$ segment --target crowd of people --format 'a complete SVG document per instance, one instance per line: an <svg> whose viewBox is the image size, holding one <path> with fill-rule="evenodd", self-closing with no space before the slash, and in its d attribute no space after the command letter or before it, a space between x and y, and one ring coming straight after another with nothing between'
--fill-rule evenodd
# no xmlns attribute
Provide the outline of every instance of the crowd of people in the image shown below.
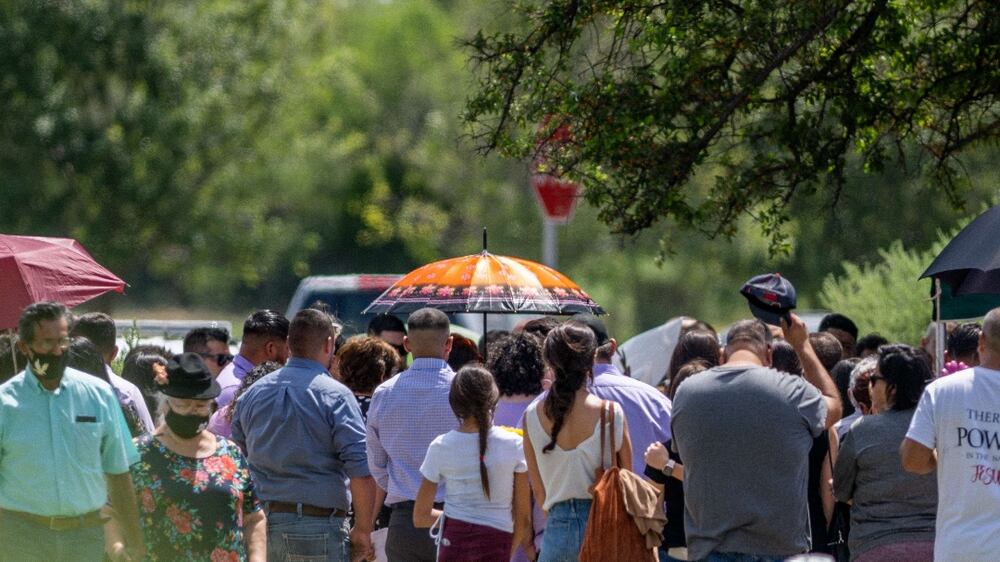
<svg viewBox="0 0 1000 562"><path fill-rule="evenodd" d="M935 372L931 335L921 348L892 342L874 333L862 336L853 322L839 313L827 316L813 334L794 313L767 324L756 318L733 323L721 338L709 324L687 318L672 354L662 358L663 379L658 388L630 378L615 366L618 343L595 315L534 318L509 332L491 331L478 344L453 334L447 314L427 307L401 319L387 314L373 318L367 334L345 338L336 317L319 304L289 318L269 309L248 316L236 354L225 329L199 328L186 335L181 355L147 344L127 350L119 374L111 367L119 353L113 319L98 312L75 317L59 303L41 302L25 308L16 333L0 338L0 560L415 561L703 560L728 562L826 559L860 561L980 561L994 559L1000 544L1000 308L988 313L983 322L949 326L943 371ZM613 493L594 492L607 482L616 482Z"/></svg>

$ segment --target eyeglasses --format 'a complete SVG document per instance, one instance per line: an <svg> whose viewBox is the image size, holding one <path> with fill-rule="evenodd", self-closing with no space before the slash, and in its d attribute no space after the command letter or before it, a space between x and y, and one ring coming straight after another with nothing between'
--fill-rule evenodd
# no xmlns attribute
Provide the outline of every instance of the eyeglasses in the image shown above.
<svg viewBox="0 0 1000 562"><path fill-rule="evenodd" d="M30 348L40 353L51 353L58 349L65 351L69 347L70 341L68 337L57 339L37 339L29 345Z"/></svg>
<svg viewBox="0 0 1000 562"><path fill-rule="evenodd" d="M234 356L231 354L221 353L223 354L217 354L199 353L198 355L207 360L209 359L217 363L218 367L223 367L233 360Z"/></svg>

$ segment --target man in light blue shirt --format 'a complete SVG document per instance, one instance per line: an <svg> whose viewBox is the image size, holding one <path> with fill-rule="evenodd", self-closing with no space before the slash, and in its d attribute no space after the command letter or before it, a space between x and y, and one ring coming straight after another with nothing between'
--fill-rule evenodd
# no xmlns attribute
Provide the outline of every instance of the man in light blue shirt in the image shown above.
<svg viewBox="0 0 1000 562"><path fill-rule="evenodd" d="M433 562L436 558L435 545L425 529L415 529L413 523L413 506L423 477L419 470L430 444L437 436L457 428L458 424L449 402L449 392L454 373L446 362L451 349L450 322L444 312L426 307L409 315L404 345L414 358L410 368L380 385L373 394L368 414L367 437L368 465L379 487L379 494L392 509L385 552L390 562ZM436 500L442 502L444 494L444 487L439 485Z"/></svg>
<svg viewBox="0 0 1000 562"><path fill-rule="evenodd" d="M286 365L253 384L236 402L232 424L232 437L246 452L258 497L265 503L268 532L268 561L277 562L309 558L331 562L347 562L372 555L371 533L374 520L375 484L369 473L365 450L365 431L359 405L349 389L331 377L326 368L334 351L334 341L339 330L326 312L305 308L296 314L288 330L288 347L292 356ZM355 527L348 532L346 516L353 500Z"/></svg>
<svg viewBox="0 0 1000 562"><path fill-rule="evenodd" d="M104 552L102 507L110 500L125 533L127 555L137 561L145 555L129 465L139 460L112 387L103 381L65 366L68 341L68 314L63 304L42 302L28 306L19 321L20 347L28 358L28 367L0 387L0 540L5 560L50 562L65 560L101 561Z"/></svg>

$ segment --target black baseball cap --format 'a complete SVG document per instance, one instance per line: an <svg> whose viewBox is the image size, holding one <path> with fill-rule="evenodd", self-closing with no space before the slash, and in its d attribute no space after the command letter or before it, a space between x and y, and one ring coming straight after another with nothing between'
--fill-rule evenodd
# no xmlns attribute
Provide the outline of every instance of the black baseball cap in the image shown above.
<svg viewBox="0 0 1000 562"><path fill-rule="evenodd" d="M788 319L789 312L796 307L797 298L794 286L777 272L773 274L764 274L753 277L744 284L740 292L747 299L752 315L756 318L770 325L781 326L781 319Z"/></svg>

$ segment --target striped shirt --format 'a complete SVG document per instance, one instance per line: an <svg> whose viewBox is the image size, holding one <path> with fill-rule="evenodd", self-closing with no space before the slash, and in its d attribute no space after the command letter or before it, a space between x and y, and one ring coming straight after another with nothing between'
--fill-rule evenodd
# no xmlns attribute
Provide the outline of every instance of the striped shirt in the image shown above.
<svg viewBox="0 0 1000 562"><path fill-rule="evenodd" d="M430 444L435 438L458 427L457 419L450 406L448 397L454 373L443 359L416 358L409 369L381 384L372 395L367 422L367 451L369 468L378 485L387 492L386 505L415 499L422 480L420 468ZM443 501L445 486L438 486L436 501Z"/></svg>

